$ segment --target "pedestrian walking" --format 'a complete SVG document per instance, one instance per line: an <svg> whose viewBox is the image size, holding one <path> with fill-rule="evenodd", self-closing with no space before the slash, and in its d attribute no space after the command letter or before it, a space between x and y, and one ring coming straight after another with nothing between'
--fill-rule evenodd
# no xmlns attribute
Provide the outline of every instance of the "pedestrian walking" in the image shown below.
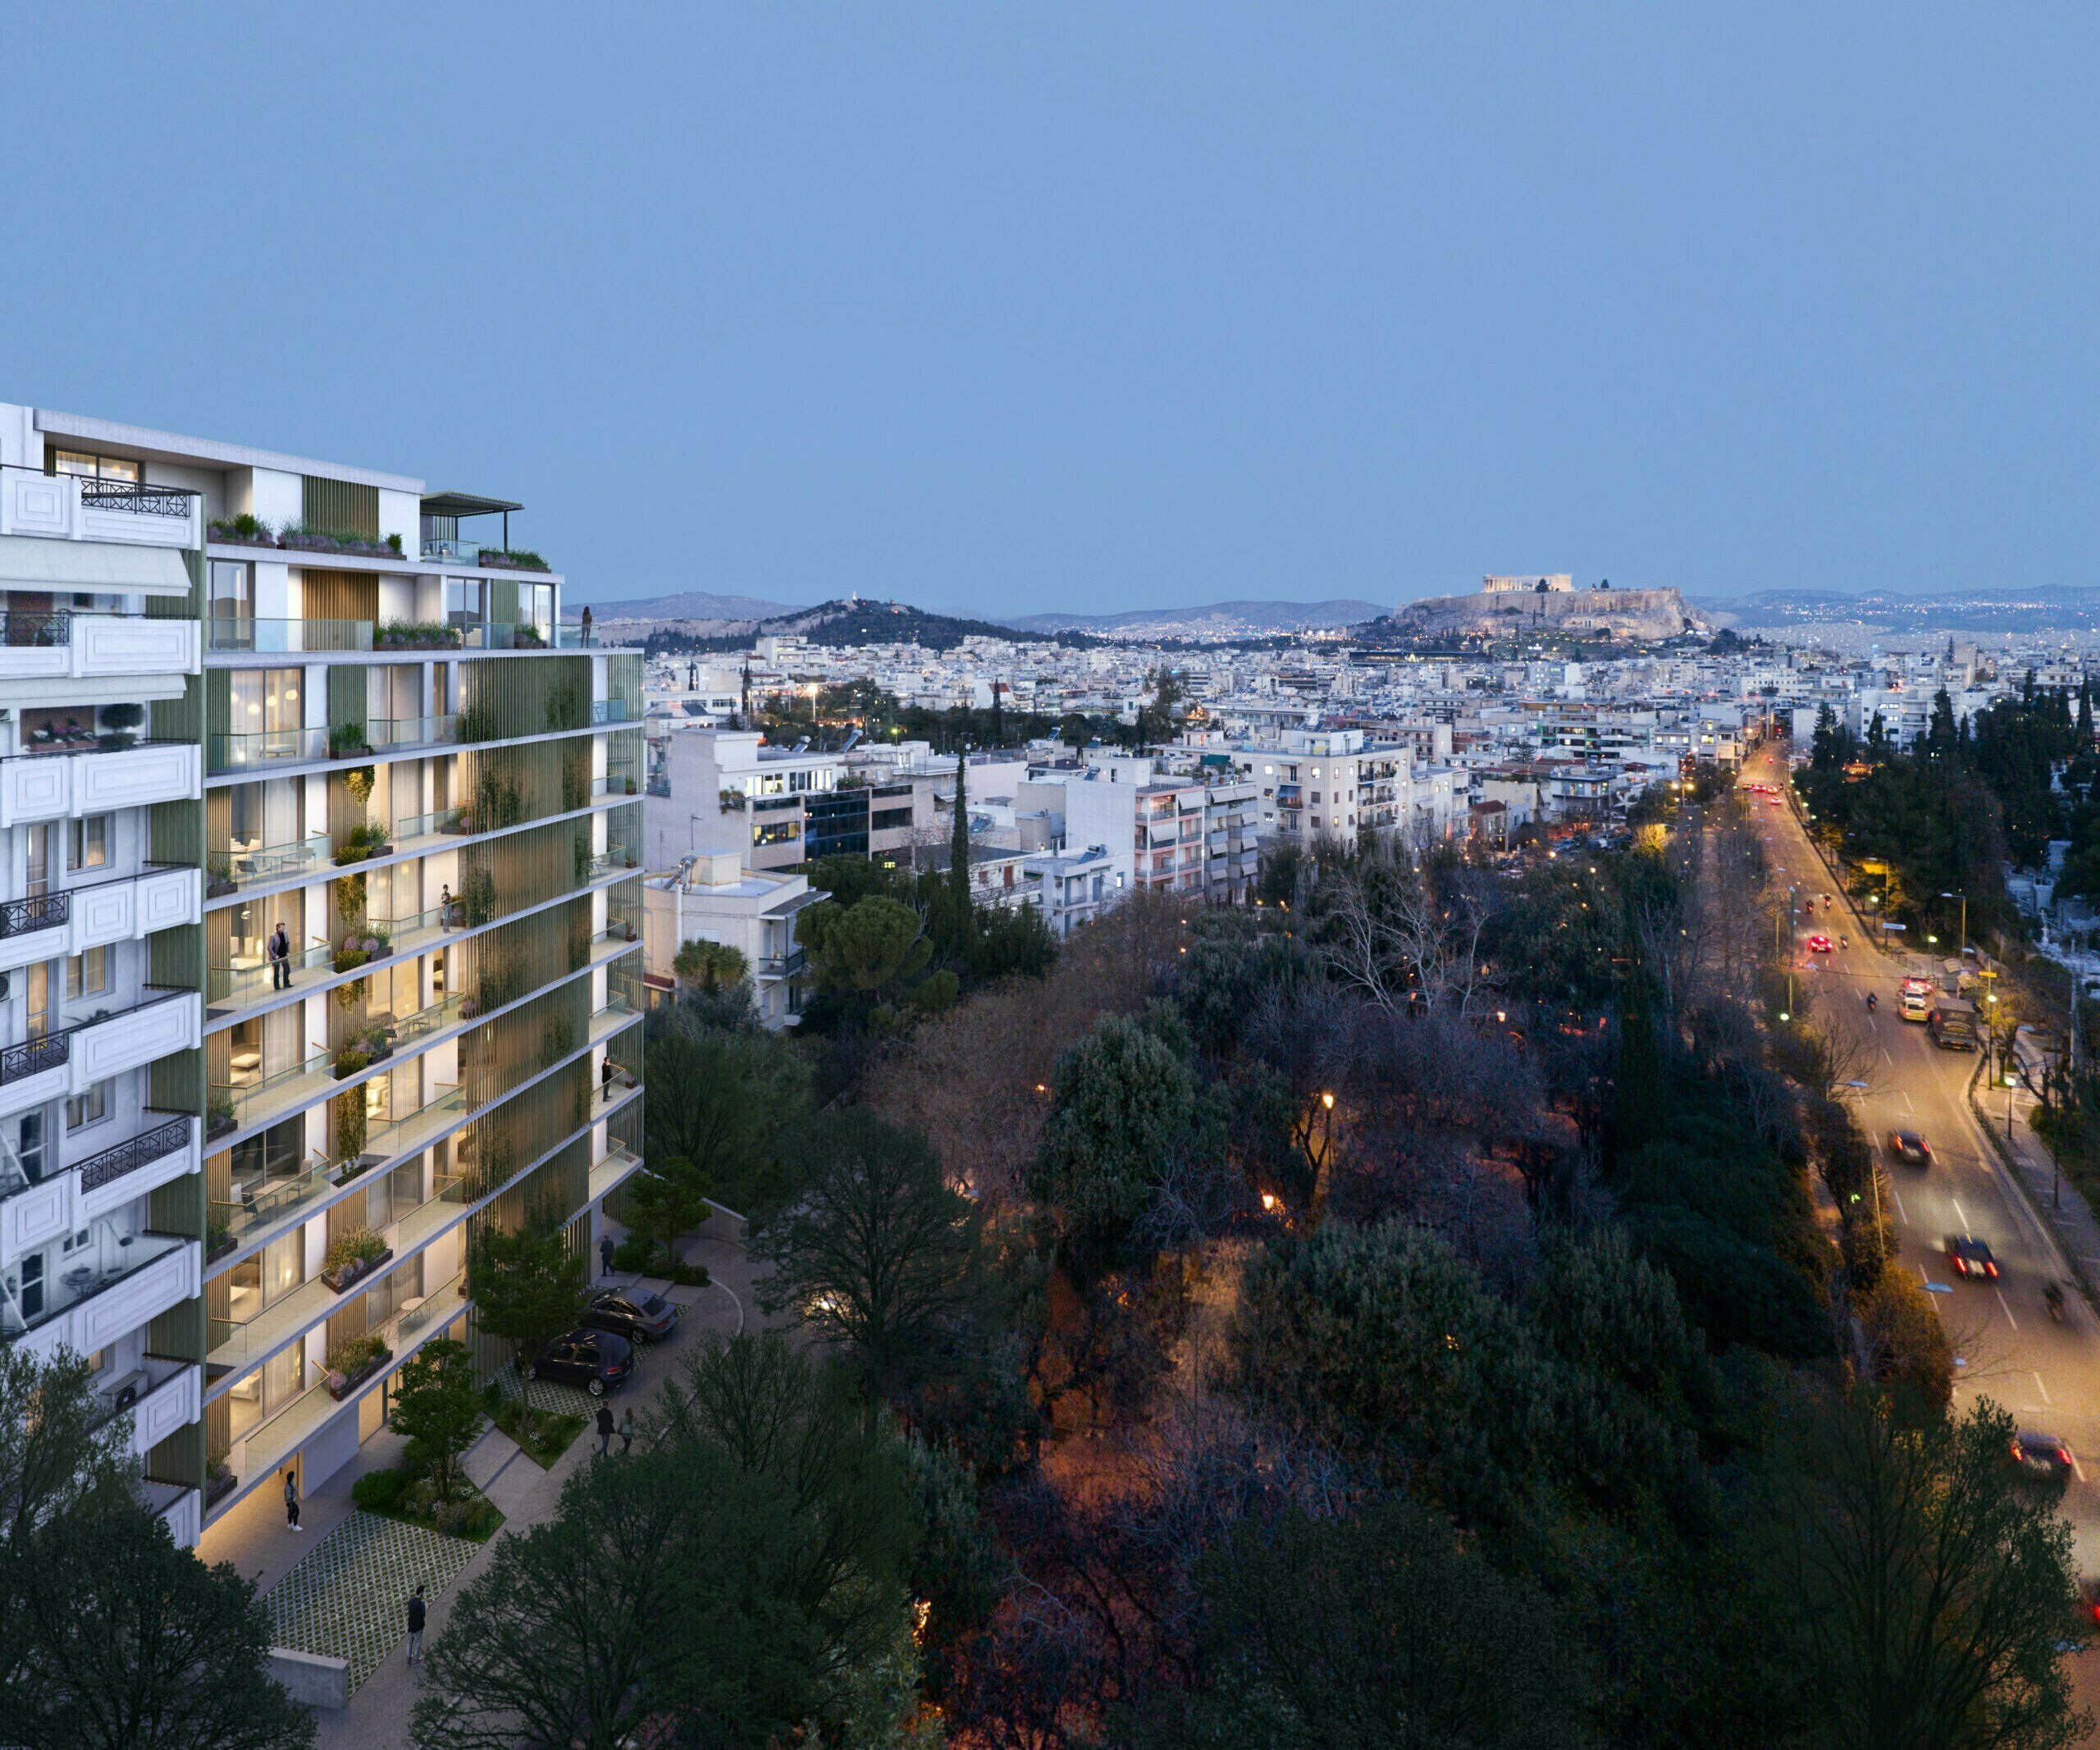
<svg viewBox="0 0 2100 1750"><path fill-rule="evenodd" d="M420 1663L422 1659L421 1649L427 1613L422 1586L418 1583L406 1606L407 1663L412 1665Z"/></svg>
<svg viewBox="0 0 2100 1750"><path fill-rule="evenodd" d="M609 1277L613 1273L616 1246L609 1233L601 1236L599 1247L602 1266L602 1275Z"/></svg>
<svg viewBox="0 0 2100 1750"><path fill-rule="evenodd" d="M635 1432L635 1419L632 1406L628 1406L625 1410L620 1421L619 1431L623 1444L623 1455L630 1451Z"/></svg>
<svg viewBox="0 0 2100 1750"><path fill-rule="evenodd" d="M290 989L291 985L290 944L285 924L280 919L267 941L267 955L271 964L273 989Z"/></svg>
<svg viewBox="0 0 2100 1750"><path fill-rule="evenodd" d="M601 1403L596 1414L596 1428L600 1441L600 1457L609 1455L610 1441L615 1431L614 1419L609 1405Z"/></svg>
<svg viewBox="0 0 2100 1750"><path fill-rule="evenodd" d="M301 1506L294 1472L289 1469L284 1473L284 1497L285 1505L288 1528L292 1533L299 1533L302 1528L299 1523Z"/></svg>

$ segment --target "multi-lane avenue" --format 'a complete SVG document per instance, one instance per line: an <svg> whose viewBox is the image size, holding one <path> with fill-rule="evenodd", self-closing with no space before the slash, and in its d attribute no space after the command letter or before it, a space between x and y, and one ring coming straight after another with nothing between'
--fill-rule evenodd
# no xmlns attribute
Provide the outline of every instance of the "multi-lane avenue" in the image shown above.
<svg viewBox="0 0 2100 1750"><path fill-rule="evenodd" d="M2053 1236L2025 1203L1977 1123L1966 1090L1978 1064L1973 1053L1939 1049L1924 1026L1899 1018L1899 982L1913 964L1868 944L1784 794L1789 774L1782 745L1761 748L1746 765L1742 783L1774 785L1778 806L1755 792L1746 798L1762 825L1776 879L1795 890L1796 930L1792 948L1798 988L1814 993L1812 1012L1837 1016L1865 1039L1865 1089L1854 1090L1857 1113L1885 1166L1902 1265L1926 1282L1957 1354L1956 1410L1985 1395L2011 1410L2022 1428L2058 1435L2077 1464L2062 1505L2076 1536L2080 1573L2100 1575L2100 1320L2075 1291ZM2000 1272L1994 1280L1965 1279L1950 1269L1945 1245L1949 1236L1974 1236L1988 1242ZM1920 1131L1933 1152L1928 1168L1897 1161L1886 1146L1891 1131ZM2081 1699L2100 1713L2100 1651L2079 1660ZM2066 1286L2061 1323L2052 1319L2043 1291L2052 1280ZM1810 935L1851 940L1827 953L1810 949ZM1865 1008L1869 990L1879 996L1878 1013Z"/></svg>

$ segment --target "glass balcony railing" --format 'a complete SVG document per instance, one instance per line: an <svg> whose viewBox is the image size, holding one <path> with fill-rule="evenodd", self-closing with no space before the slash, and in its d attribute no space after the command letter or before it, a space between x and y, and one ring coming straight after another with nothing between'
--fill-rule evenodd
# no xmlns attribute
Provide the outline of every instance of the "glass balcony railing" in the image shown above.
<svg viewBox="0 0 2100 1750"><path fill-rule="evenodd" d="M805 970L807 963L806 950L798 948L787 955L762 958L756 962L756 971L758 977L774 979L792 978Z"/></svg>
<svg viewBox="0 0 2100 1750"><path fill-rule="evenodd" d="M565 624L555 628L555 647L565 649L596 648L599 642L596 628Z"/></svg>
<svg viewBox="0 0 2100 1750"><path fill-rule="evenodd" d="M207 1003L212 1006L226 1008L243 1008L266 1000L279 986L278 977L265 954L237 956L225 964L212 963L207 967ZM327 971L331 966L333 948L322 943L290 957L286 966L294 989L300 975Z"/></svg>
<svg viewBox="0 0 2100 1750"><path fill-rule="evenodd" d="M276 1177L266 1177L235 1185L235 1197L229 1200L212 1199L208 1206L209 1220L216 1233L238 1244L261 1228L274 1226L315 1202L351 1177L344 1167L310 1155L305 1169L294 1175Z"/></svg>
<svg viewBox="0 0 2100 1750"><path fill-rule="evenodd" d="M333 853L331 843L326 834L320 834L276 845L239 844L211 853L208 880L212 897L226 891L307 874L327 866Z"/></svg>
<svg viewBox="0 0 2100 1750"><path fill-rule="evenodd" d="M603 1007L591 1013L588 1019L587 1043L594 1046L641 1019L640 1012L619 998L614 998Z"/></svg>
<svg viewBox="0 0 2100 1750"><path fill-rule="evenodd" d="M458 835L463 831L465 817L464 807L455 806L416 815L397 817L392 827L392 841L398 851L410 842L445 834Z"/></svg>
<svg viewBox="0 0 2100 1750"><path fill-rule="evenodd" d="M372 647L372 626L370 621L324 619L272 619L220 617L205 620L208 650L216 652L269 654L369 651Z"/></svg>
<svg viewBox="0 0 2100 1750"><path fill-rule="evenodd" d="M221 1131L230 1118L232 1128L244 1129L286 1114L335 1087L333 1054L324 1051L270 1075L253 1072L251 1080L211 1083L211 1128Z"/></svg>
<svg viewBox="0 0 2100 1750"><path fill-rule="evenodd" d="M214 774L244 767L271 762L317 761L328 757L328 731L324 729L299 729L210 734L208 742L208 768Z"/></svg>
<svg viewBox="0 0 2100 1750"><path fill-rule="evenodd" d="M393 748L450 743L457 739L457 714L447 714L410 717L369 719L367 724L367 736L375 752Z"/></svg>
<svg viewBox="0 0 2100 1750"><path fill-rule="evenodd" d="M626 699L605 699L591 701L591 721L593 725L627 723L629 720Z"/></svg>
<svg viewBox="0 0 2100 1750"><path fill-rule="evenodd" d="M640 1163L640 1156L623 1145L615 1142L609 1145L602 1157L591 1167L589 1176L590 1196L594 1202L603 1195Z"/></svg>
<svg viewBox="0 0 2100 1750"><path fill-rule="evenodd" d="M632 851L617 847L609 852L592 857L588 864L589 879L594 880L608 876L634 871L638 869L638 860Z"/></svg>

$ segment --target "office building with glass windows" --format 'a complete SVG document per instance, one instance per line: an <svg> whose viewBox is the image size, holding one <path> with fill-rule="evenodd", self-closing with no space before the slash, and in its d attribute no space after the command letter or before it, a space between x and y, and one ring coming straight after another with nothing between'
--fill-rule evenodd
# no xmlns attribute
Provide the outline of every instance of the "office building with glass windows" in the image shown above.
<svg viewBox="0 0 2100 1750"><path fill-rule="evenodd" d="M22 407L0 410L0 1338L93 1355L115 1412L130 1411L148 1492L185 1542L288 1467L314 1486L382 1426L394 1370L433 1334L473 1336L464 1265L476 1225L555 1219L579 1252L594 1243L605 1195L639 1163L641 656L596 647L559 619L561 578L509 544L512 502L425 490L421 480Z"/></svg>

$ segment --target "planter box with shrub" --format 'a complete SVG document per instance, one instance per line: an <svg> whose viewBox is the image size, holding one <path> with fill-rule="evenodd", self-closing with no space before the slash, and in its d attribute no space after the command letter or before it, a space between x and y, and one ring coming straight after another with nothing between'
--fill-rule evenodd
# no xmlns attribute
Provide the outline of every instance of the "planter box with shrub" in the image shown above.
<svg viewBox="0 0 2100 1750"><path fill-rule="evenodd" d="M386 1246L378 1235L368 1230L360 1230L340 1236L329 1245L321 1279L338 1295L392 1259L393 1250Z"/></svg>

